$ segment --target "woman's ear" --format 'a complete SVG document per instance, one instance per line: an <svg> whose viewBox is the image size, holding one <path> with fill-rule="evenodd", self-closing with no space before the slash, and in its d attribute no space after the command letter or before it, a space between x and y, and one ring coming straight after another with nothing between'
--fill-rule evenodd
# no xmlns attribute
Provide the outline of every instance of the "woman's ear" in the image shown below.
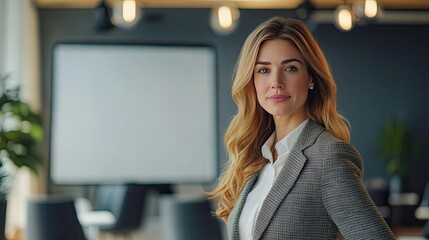
<svg viewBox="0 0 429 240"><path fill-rule="evenodd" d="M310 79L310 84L309 89L312 90L314 89L314 83L313 78L311 74L309 74L310 76L309 75Z"/></svg>

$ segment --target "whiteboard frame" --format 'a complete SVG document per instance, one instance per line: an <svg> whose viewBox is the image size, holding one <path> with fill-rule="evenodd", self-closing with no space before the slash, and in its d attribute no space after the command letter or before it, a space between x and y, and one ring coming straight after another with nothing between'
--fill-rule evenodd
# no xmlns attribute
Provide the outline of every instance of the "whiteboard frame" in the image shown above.
<svg viewBox="0 0 429 240"><path fill-rule="evenodd" d="M215 48L205 45L171 45L149 44L105 43L59 43L54 46L52 57L51 100L49 146L49 178L51 183L55 185L87 185L110 184L136 183L141 184L180 184L211 183L216 179L218 172L217 119L217 58ZM184 178L176 177L170 175L163 178L159 176L151 179L143 177L129 176L124 175L114 178L99 176L93 178L86 176L74 176L62 177L55 168L55 164L58 164L58 160L55 159L55 145L58 139L55 135L57 121L55 116L58 111L57 101L56 90L58 82L56 78L60 75L57 64L58 50L68 46L73 47L80 46L100 48L110 47L137 48L147 48L177 50L200 50L208 52L213 63L211 67L212 77L209 84L212 90L208 95L208 101L212 107L210 108L211 122L207 124L211 125L211 133L210 140L212 147L209 149L213 158L206 163L211 167L204 176L198 176ZM186 135L182 140L187 140ZM130 166L131 169L136 166Z"/></svg>

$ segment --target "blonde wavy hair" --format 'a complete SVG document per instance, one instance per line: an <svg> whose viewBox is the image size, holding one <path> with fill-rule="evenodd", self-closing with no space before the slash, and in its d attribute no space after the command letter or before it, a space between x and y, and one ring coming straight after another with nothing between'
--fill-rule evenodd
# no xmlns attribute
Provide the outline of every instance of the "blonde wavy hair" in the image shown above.
<svg viewBox="0 0 429 240"><path fill-rule="evenodd" d="M265 162L261 152L261 147L275 129L273 119L258 103L253 80L254 67L260 46L265 40L282 39L292 42L303 56L314 83L314 90L311 90L306 102L306 110L308 118L321 124L334 136L347 142L351 140L347 121L336 111L336 85L327 61L320 47L307 27L299 20L274 17L258 26L247 38L241 50L235 69L234 79L232 87L232 96L238 107L238 111L232 120L225 134L225 142L228 153L228 161L218 181L218 185L211 191L206 193L212 198L216 198L219 202L218 207L215 214L226 222L246 182L250 177L261 169Z"/></svg>

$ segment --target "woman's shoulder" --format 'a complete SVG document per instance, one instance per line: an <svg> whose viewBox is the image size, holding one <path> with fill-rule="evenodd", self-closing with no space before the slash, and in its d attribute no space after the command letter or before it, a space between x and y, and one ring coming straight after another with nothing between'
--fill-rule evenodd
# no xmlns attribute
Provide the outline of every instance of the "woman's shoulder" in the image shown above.
<svg viewBox="0 0 429 240"><path fill-rule="evenodd" d="M356 148L350 143L342 140L338 138L333 135L327 130L323 126L316 122L312 122L311 124L316 125L321 129L320 134L319 133L315 139L313 146L323 150L340 151L340 152L345 151L357 152Z"/></svg>
<svg viewBox="0 0 429 240"><path fill-rule="evenodd" d="M302 134L302 142L307 142L300 145L305 147L311 152L315 152L320 157L327 155L331 156L334 155L352 155L356 157L360 158L360 155L357 149L350 143L342 140L338 138L333 135L323 126L319 123L315 121L310 120L307 125Z"/></svg>
<svg viewBox="0 0 429 240"><path fill-rule="evenodd" d="M313 146L311 147L313 151L318 153L318 158L326 163L329 162L344 162L345 159L347 162L351 161L361 169L363 164L362 158L359 152L352 144L337 138L330 133L325 129L316 139Z"/></svg>

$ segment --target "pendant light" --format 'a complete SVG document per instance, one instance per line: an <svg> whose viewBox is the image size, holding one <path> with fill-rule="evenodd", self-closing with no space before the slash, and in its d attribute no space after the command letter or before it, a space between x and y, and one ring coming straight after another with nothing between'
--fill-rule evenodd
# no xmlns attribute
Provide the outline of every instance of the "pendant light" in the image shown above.
<svg viewBox="0 0 429 240"><path fill-rule="evenodd" d="M365 17L369 18L373 18L377 16L378 12L378 5L376 0L365 0L364 5L364 11Z"/></svg>
<svg viewBox="0 0 429 240"><path fill-rule="evenodd" d="M347 32L353 29L354 25L354 15L352 9L350 5L347 5L344 1L344 4L337 7L335 11L335 24L339 30L346 32Z"/></svg>
<svg viewBox="0 0 429 240"><path fill-rule="evenodd" d="M236 29L238 25L238 21L240 14L238 8L232 3L224 3L216 7L211 10L210 21L210 25L213 31L218 34L223 35L228 35L232 33Z"/></svg>
<svg viewBox="0 0 429 240"><path fill-rule="evenodd" d="M123 0L121 1L116 1L113 6L113 13L112 17L113 23L116 26L120 28L128 29L133 27L137 24L140 19L142 14L140 13L142 12L140 7L136 0Z"/></svg>

